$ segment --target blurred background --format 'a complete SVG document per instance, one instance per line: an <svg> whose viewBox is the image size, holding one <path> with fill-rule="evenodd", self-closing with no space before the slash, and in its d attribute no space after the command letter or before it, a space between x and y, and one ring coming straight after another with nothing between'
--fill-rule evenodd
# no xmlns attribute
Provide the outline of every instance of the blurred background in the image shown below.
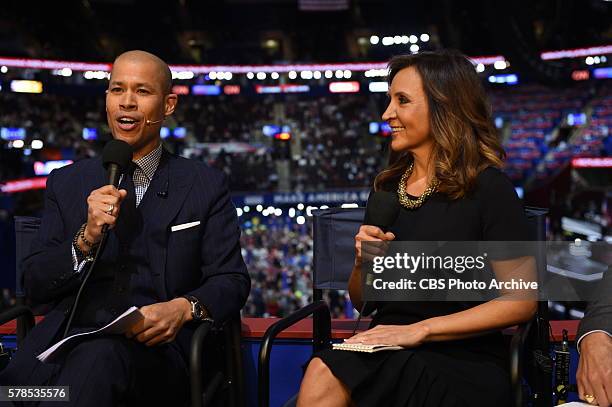
<svg viewBox="0 0 612 407"><path fill-rule="evenodd" d="M454 47L470 57L488 92L495 122L508 155L505 170L525 204L549 208L548 240L584 239L592 242L612 240L612 136L612 1L596 0L480 1L422 0L223 0L213 1L69 0L61 2L3 1L0 10L0 267L1 309L14 301L15 267L13 215L41 215L46 176L51 170L99 153L110 136L104 112L104 92L113 58L128 49L142 49L157 54L171 65L179 106L161 132L168 150L218 168L228 175L242 231L242 251L252 279L252 290L244 316L283 316L311 301L312 242L311 217L314 208L364 206L375 175L385 166L390 129L380 118L387 102L386 63L391 56ZM326 292L336 318L351 318L355 315L346 292ZM551 303L552 319L581 318L583 309L580 304Z"/></svg>

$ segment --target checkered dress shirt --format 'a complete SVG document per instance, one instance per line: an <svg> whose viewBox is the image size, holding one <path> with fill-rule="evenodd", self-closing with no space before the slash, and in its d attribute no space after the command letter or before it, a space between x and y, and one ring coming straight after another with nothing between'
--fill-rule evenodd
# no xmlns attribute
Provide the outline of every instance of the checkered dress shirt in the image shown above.
<svg viewBox="0 0 612 407"><path fill-rule="evenodd" d="M159 164L162 152L162 144L160 143L158 147L143 157L133 162L137 165L132 176L133 183L134 183L136 199L136 206L139 205L148 187Z"/></svg>

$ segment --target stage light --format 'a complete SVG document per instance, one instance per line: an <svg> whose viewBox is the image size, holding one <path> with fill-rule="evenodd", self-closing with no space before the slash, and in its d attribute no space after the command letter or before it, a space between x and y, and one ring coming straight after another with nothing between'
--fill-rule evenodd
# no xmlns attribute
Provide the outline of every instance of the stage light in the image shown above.
<svg viewBox="0 0 612 407"><path fill-rule="evenodd" d="M303 203L299 203L297 206L297 209L301 211L302 210L304 209L304 205Z"/></svg>
<svg viewBox="0 0 612 407"><path fill-rule="evenodd" d="M244 206L243 209L244 212L247 213L250 211L250 207L248 206Z"/></svg>
<svg viewBox="0 0 612 407"><path fill-rule="evenodd" d="M302 225L305 223L305 217L301 215L296 218L296 220L297 224Z"/></svg>
<svg viewBox="0 0 612 407"><path fill-rule="evenodd" d="M494 64L494 68L498 70L502 70L507 68L508 65L507 65L506 61L495 61Z"/></svg>
<svg viewBox="0 0 612 407"><path fill-rule="evenodd" d="M271 78L275 80L279 78L279 74L277 72L273 72L271 75Z"/></svg>
<svg viewBox="0 0 612 407"><path fill-rule="evenodd" d="M430 38L430 37L427 33L423 33L422 35L421 33L420 40L423 42L428 42Z"/></svg>
<svg viewBox="0 0 612 407"><path fill-rule="evenodd" d="M41 149L43 148L44 144L42 140L39 140L35 139L37 140L32 140L31 144L31 148L36 150Z"/></svg>
<svg viewBox="0 0 612 407"><path fill-rule="evenodd" d="M387 92L388 90L388 84L389 83L385 82L380 81L382 82L373 82L369 83L369 91L373 93L380 92Z"/></svg>
<svg viewBox="0 0 612 407"><path fill-rule="evenodd" d="M72 76L72 69L68 68L63 68L61 69L57 69L52 71L52 75L54 75L68 77Z"/></svg>
<svg viewBox="0 0 612 407"><path fill-rule="evenodd" d="M297 78L297 72L295 71L290 71L288 74L289 79L293 79L292 80Z"/></svg>
<svg viewBox="0 0 612 407"><path fill-rule="evenodd" d="M237 215L238 217L242 216L243 212L244 211L240 208L236 208Z"/></svg>
<svg viewBox="0 0 612 407"><path fill-rule="evenodd" d="M290 208L288 212L289 217L291 218L295 217L296 212L295 208Z"/></svg>
<svg viewBox="0 0 612 407"><path fill-rule="evenodd" d="M87 71L83 74L86 79L106 79L110 77L110 73L109 72L101 71Z"/></svg>
<svg viewBox="0 0 612 407"><path fill-rule="evenodd" d="M38 81L26 80L14 80L10 82L10 87L13 92L20 93L43 93L43 86L42 82Z"/></svg>
<svg viewBox="0 0 612 407"><path fill-rule="evenodd" d="M329 89L330 93L355 93L359 92L360 88L359 82L355 81L349 82L331 82L329 85Z"/></svg>
<svg viewBox="0 0 612 407"><path fill-rule="evenodd" d="M345 78L351 78L352 74L353 73L349 70L344 70L343 73Z"/></svg>
<svg viewBox="0 0 612 407"><path fill-rule="evenodd" d="M225 79L227 80L231 80L233 76L234 75L230 72L226 72L225 75Z"/></svg>
<svg viewBox="0 0 612 407"><path fill-rule="evenodd" d="M19 149L24 147L24 141L22 140L16 140L12 141L12 147L15 148Z"/></svg>
<svg viewBox="0 0 612 407"><path fill-rule="evenodd" d="M335 75L335 77L339 79L343 78L344 74L345 73L341 70L336 70Z"/></svg>
<svg viewBox="0 0 612 407"><path fill-rule="evenodd" d="M3 74L8 72L8 68L5 66L3 66L0 68L0 72L3 73Z"/></svg>
<svg viewBox="0 0 612 407"><path fill-rule="evenodd" d="M401 35L401 43L404 44L408 44L409 42L409 37L407 35L403 35L402 37Z"/></svg>
<svg viewBox="0 0 612 407"><path fill-rule="evenodd" d="M382 41L382 45L387 46L389 46L393 44L393 37L385 36L387 37L383 37Z"/></svg>
<svg viewBox="0 0 612 407"><path fill-rule="evenodd" d="M248 72L246 76L247 76L248 79L253 79L254 77L254 76L253 72Z"/></svg>
<svg viewBox="0 0 612 407"><path fill-rule="evenodd" d="M173 79L186 80L193 79L195 75L194 74L193 72L189 71L180 71L178 72L172 72Z"/></svg>
<svg viewBox="0 0 612 407"><path fill-rule="evenodd" d="M485 65L481 63L478 63L476 67L476 71L479 73L484 72L485 68Z"/></svg>
<svg viewBox="0 0 612 407"><path fill-rule="evenodd" d="M599 64L600 62L600 57L598 56L597 56L593 57L593 59L595 64Z"/></svg>
<svg viewBox="0 0 612 407"><path fill-rule="evenodd" d="M324 74L326 76L324 77L329 79L333 77L333 71L329 70L326 70Z"/></svg>
<svg viewBox="0 0 612 407"><path fill-rule="evenodd" d="M256 211L259 212L261 212L263 210L263 206L260 204L259 203L256 207Z"/></svg>
<svg viewBox="0 0 612 407"><path fill-rule="evenodd" d="M606 56L601 56L600 59L602 63L608 62L607 61L607 60Z"/></svg>
<svg viewBox="0 0 612 407"><path fill-rule="evenodd" d="M590 56L585 59L585 63L588 65L593 65L594 61L594 58Z"/></svg>
<svg viewBox="0 0 612 407"><path fill-rule="evenodd" d="M266 75L267 76L265 72L258 72L256 76L258 80L262 80L266 79Z"/></svg>
<svg viewBox="0 0 612 407"><path fill-rule="evenodd" d="M412 44L410 47L410 51L413 53L417 53L419 50L419 46L415 44Z"/></svg>
<svg viewBox="0 0 612 407"><path fill-rule="evenodd" d="M308 80L313 78L313 72L311 71L303 71L300 73L300 77L303 79Z"/></svg>
<svg viewBox="0 0 612 407"><path fill-rule="evenodd" d="M274 215L278 217L282 216L282 209L278 208L277 207L274 211Z"/></svg>
<svg viewBox="0 0 612 407"><path fill-rule="evenodd" d="M373 45L377 45L379 43L380 39L378 36L374 35L373 34L370 38L370 43Z"/></svg>
<svg viewBox="0 0 612 407"><path fill-rule="evenodd" d="M210 72L209 75L208 75L211 80L216 80L217 78L217 73L215 72Z"/></svg>
<svg viewBox="0 0 612 407"><path fill-rule="evenodd" d="M268 39L263 44L265 48L273 49L278 47L279 46L278 41L277 41L273 39Z"/></svg>
<svg viewBox="0 0 612 407"><path fill-rule="evenodd" d="M394 44L401 44L402 40L401 36L397 35L393 37L393 40Z"/></svg>
<svg viewBox="0 0 612 407"><path fill-rule="evenodd" d="M320 79L321 77L322 76L320 71L315 71L313 74L313 78L316 79Z"/></svg>
<svg viewBox="0 0 612 407"><path fill-rule="evenodd" d="M415 44L417 43L418 39L416 35L410 35L409 39L410 43Z"/></svg>

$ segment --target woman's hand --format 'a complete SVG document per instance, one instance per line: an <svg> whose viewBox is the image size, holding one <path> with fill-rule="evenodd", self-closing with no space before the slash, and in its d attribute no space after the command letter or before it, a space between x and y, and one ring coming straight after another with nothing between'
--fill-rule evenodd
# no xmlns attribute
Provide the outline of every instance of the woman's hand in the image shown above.
<svg viewBox="0 0 612 407"><path fill-rule="evenodd" d="M373 257L378 256L384 256L388 245L386 242L395 239L395 235L390 232L385 233L378 227L370 225L362 225L360 228L358 233L355 237L356 265L361 265L363 262L372 261ZM379 244L368 244L364 246L361 243L366 241L369 242L379 242Z"/></svg>
<svg viewBox="0 0 612 407"><path fill-rule="evenodd" d="M348 343L377 344L394 345L401 346L407 348L414 348L424 343L429 333L429 328L424 323L417 323L408 325L379 325L373 328L358 334L344 341Z"/></svg>

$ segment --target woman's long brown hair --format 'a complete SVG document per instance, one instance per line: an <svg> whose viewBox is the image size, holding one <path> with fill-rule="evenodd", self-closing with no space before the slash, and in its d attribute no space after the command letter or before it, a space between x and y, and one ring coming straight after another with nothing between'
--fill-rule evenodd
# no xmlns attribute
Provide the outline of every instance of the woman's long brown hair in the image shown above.
<svg viewBox="0 0 612 407"><path fill-rule="evenodd" d="M392 57L389 63L388 83L390 84L397 73L405 68L414 67L420 75L428 104L431 136L434 142L431 156L435 169L435 176L441 182L437 190L452 199L457 199L466 195L474 188L477 175L488 166L502 167L505 154L492 119L487 97L473 65L466 56L456 51L445 50ZM396 188L401 177L413 159L410 151L396 152L391 150L387 167L376 176L374 183L375 190L392 190Z"/></svg>

